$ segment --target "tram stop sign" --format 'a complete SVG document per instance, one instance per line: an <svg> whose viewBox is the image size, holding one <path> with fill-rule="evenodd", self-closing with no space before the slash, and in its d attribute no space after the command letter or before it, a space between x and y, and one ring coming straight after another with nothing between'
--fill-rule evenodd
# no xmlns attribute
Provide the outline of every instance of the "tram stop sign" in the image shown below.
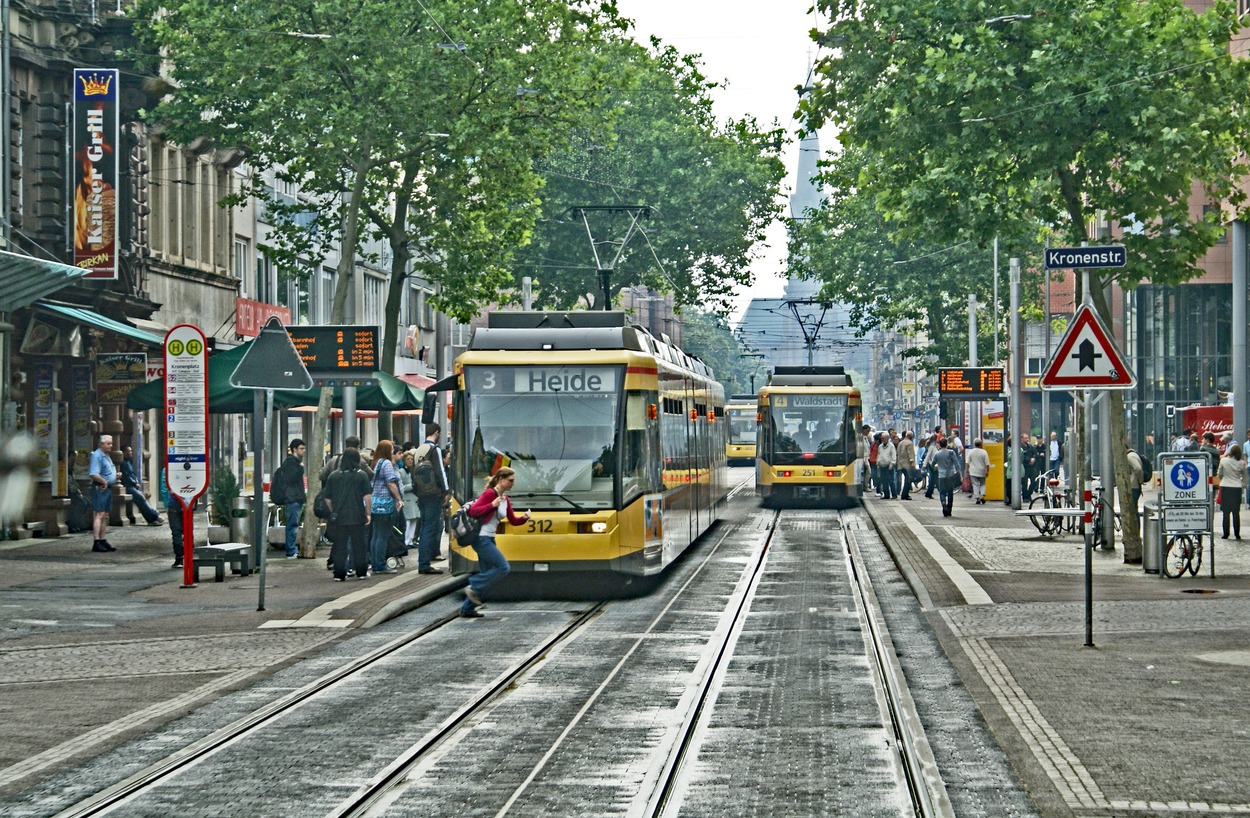
<svg viewBox="0 0 1250 818"><path fill-rule="evenodd" d="M276 316L271 316L230 376L230 384L237 388L300 390L312 389L313 380L281 320Z"/></svg>

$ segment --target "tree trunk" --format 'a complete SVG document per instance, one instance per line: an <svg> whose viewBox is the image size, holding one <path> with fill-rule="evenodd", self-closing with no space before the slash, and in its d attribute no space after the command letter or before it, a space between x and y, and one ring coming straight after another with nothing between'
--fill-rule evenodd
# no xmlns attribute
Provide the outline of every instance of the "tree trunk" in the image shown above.
<svg viewBox="0 0 1250 818"><path fill-rule="evenodd" d="M360 204L371 160L370 144L365 140L355 158L352 194L344 213L344 227L330 320L330 324L344 324L347 298L353 281L359 228ZM314 499L321 489L320 473L324 455L333 390L323 387L309 437L306 473L308 477L308 496ZM313 501L305 502L300 552L301 558L316 558L316 548L319 537L319 522L313 513Z"/></svg>
<svg viewBox="0 0 1250 818"><path fill-rule="evenodd" d="M1124 393L1120 390L1112 390L1108 396L1110 421L1108 433L1112 436L1112 452L1116 486L1120 503L1125 563L1140 563L1142 559L1142 546L1137 508L1132 498L1133 481L1131 467L1127 459L1124 401ZM1112 325L1109 306L1101 288L1095 288L1093 293L1096 310L1108 328ZM1112 502L1109 496L1106 501Z"/></svg>
<svg viewBox="0 0 1250 818"><path fill-rule="evenodd" d="M392 255L387 297L385 305L381 364L384 371L394 374L399 330L398 319L408 283L407 265L412 256L409 246L407 218L412 196L412 190L419 178L419 166L414 163L409 163L395 192L393 209L389 225L377 210L370 210L373 223L386 234ZM395 440L393 416L390 411L380 411L379 416L379 435Z"/></svg>

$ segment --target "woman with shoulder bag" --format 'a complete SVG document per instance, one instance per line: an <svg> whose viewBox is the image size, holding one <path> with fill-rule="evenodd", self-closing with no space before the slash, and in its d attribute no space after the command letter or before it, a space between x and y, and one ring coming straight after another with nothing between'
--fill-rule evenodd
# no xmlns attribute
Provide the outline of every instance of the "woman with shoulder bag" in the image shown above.
<svg viewBox="0 0 1250 818"><path fill-rule="evenodd" d="M510 566L496 545L495 538L500 521L505 520L514 525L521 525L530 519L530 513L515 515L507 494L515 482L515 471L503 466L489 479L483 492L466 510L470 516L483 522L477 541L472 547L477 553L479 570L469 578L465 594L465 600L460 609L460 615L469 619L483 616L477 609L483 605L481 594L509 573Z"/></svg>
<svg viewBox="0 0 1250 818"><path fill-rule="evenodd" d="M415 538L419 529L420 519L420 510L415 488L413 473L415 467L416 449L409 449L403 453L401 463L398 469L399 479L403 505L402 510L405 523L404 544L409 549L416 547Z"/></svg>
<svg viewBox="0 0 1250 818"><path fill-rule="evenodd" d="M1247 480L1247 465L1242 456L1243 452L1237 443L1229 447L1227 454L1219 462L1216 478L1218 482L1218 503L1222 516L1222 538L1228 540L1231 516L1233 535L1240 541L1240 508L1243 490Z"/></svg>
<svg viewBox="0 0 1250 818"><path fill-rule="evenodd" d="M389 440L380 440L373 453L373 474L371 499L372 513L370 551L373 574L395 574L398 570L387 567L387 548L392 527L397 513L404 505L399 484L399 476L393 462L393 443Z"/></svg>

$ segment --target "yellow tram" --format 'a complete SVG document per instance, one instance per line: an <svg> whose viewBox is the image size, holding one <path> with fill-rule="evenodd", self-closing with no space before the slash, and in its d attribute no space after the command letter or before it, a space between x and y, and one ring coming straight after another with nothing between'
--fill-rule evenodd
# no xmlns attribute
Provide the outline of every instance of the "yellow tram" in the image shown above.
<svg viewBox="0 0 1250 818"><path fill-rule="evenodd" d="M862 416L861 396L843 367L777 367L758 397L757 409L760 422L756 466L756 487L764 505L776 507L803 501L815 502L829 506L847 506L859 496L856 429Z"/></svg>
<svg viewBox="0 0 1250 818"><path fill-rule="evenodd" d="M757 418L756 395L736 395L729 398L726 410L728 439L726 446L726 456L729 465L754 465L756 456Z"/></svg>
<svg viewBox="0 0 1250 818"><path fill-rule="evenodd" d="M454 442L451 479L455 504L472 501L497 469L506 465L517 472L511 495L514 509L533 513L525 526L500 525L496 541L514 573L591 571L650 576L663 570L714 522L725 502L728 478L725 457L724 391L705 364L627 321L623 312L496 312L474 334L467 350L456 359L453 377L432 387L452 389L450 429ZM477 552L452 540L450 562L453 573L474 571Z"/></svg>

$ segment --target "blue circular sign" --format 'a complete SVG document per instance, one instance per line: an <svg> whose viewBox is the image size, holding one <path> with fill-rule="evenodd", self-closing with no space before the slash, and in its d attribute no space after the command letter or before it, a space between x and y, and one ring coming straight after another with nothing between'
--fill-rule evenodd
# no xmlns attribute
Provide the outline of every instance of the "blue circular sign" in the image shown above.
<svg viewBox="0 0 1250 818"><path fill-rule="evenodd" d="M1199 469L1190 461L1180 461L1174 464L1169 474L1169 480L1177 489L1188 490L1196 487L1200 478Z"/></svg>

